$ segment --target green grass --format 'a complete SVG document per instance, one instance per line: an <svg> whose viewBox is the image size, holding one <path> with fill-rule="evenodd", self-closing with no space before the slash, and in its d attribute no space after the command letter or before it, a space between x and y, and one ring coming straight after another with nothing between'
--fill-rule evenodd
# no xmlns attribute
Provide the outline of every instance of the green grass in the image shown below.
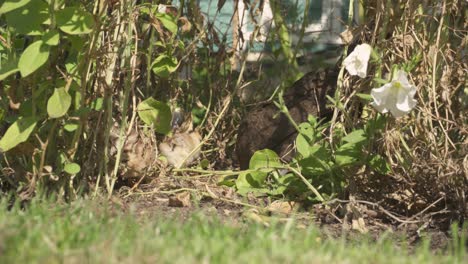
<svg viewBox="0 0 468 264"><path fill-rule="evenodd" d="M319 233L317 229L311 228L305 230L296 228L294 224L279 224L269 228L247 223L235 224L227 224L200 214L194 214L190 219L183 221L165 217L143 218L130 213L124 214L117 210L95 202L79 201L70 205L34 202L27 210L13 209L7 212L5 202L1 202L0 225L0 263L456 263L466 261L467 257L462 246L444 255L431 253L427 246L419 248L410 254L407 250L399 248L390 239L375 242L357 241L350 244L338 239L329 239Z"/></svg>

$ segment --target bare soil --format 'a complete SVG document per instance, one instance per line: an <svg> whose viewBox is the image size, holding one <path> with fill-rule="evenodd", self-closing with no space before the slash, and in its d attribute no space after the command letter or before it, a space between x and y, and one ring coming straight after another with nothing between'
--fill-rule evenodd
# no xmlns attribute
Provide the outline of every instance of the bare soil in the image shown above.
<svg viewBox="0 0 468 264"><path fill-rule="evenodd" d="M241 225L252 222L268 226L277 221L281 222L294 219L298 228L306 228L311 225L318 226L325 236L331 238L345 238L352 243L365 238L375 241L385 236L394 239L395 245L413 249L424 240L430 239L430 247L434 252L438 251L445 252L449 249L452 242L450 230L445 224L441 225L441 217L435 218L433 213L429 209L426 213L411 217L398 215L372 202L355 200L336 200L320 205L304 205L286 201L282 202L273 202L265 197L241 197L231 188L216 185L214 178L197 178L173 176L157 178L148 183L136 185L129 187L121 187L119 193L112 198L113 205L120 210L130 211L144 219L162 216L184 221L196 214L215 217L225 223L232 225ZM444 219L443 224L450 219Z"/></svg>

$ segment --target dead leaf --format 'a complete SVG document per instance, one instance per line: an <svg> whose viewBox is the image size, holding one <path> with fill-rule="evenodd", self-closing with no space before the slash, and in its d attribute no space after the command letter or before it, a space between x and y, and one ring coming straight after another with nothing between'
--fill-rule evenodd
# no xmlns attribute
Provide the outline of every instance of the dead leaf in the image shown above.
<svg viewBox="0 0 468 264"><path fill-rule="evenodd" d="M340 34L340 38L342 39L343 43L348 44L350 44L352 41L354 37L353 36L353 32L351 30L347 29Z"/></svg>
<svg viewBox="0 0 468 264"><path fill-rule="evenodd" d="M290 201L286 201L276 200L267 207L267 211L268 210L271 212L283 214L289 214L295 209L297 204L294 202Z"/></svg>
<svg viewBox="0 0 468 264"><path fill-rule="evenodd" d="M170 207L191 207L191 201L190 199L191 197L189 192L182 192L170 198L169 199L168 203Z"/></svg>

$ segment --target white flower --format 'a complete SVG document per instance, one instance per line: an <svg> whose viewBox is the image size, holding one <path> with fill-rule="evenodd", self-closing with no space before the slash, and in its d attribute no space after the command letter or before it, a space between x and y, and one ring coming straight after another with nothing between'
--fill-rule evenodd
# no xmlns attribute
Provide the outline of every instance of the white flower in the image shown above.
<svg viewBox="0 0 468 264"><path fill-rule="evenodd" d="M410 84L407 78L407 73L401 70L399 70L393 78L391 82L386 84L379 88L375 88L371 90L371 95L374 100L371 104L374 108L376 108L379 112L384 113L391 112L392 115L397 118L402 116L410 112L415 106L417 101L413 98L416 93L416 87Z"/></svg>
<svg viewBox="0 0 468 264"><path fill-rule="evenodd" d="M159 4L158 7L158 12L161 13L166 13L167 9L167 5L161 4Z"/></svg>
<svg viewBox="0 0 468 264"><path fill-rule="evenodd" d="M368 44L362 44L357 46L348 56L343 62L346 69L351 76L357 75L362 78L366 77L367 73L367 69L368 63L372 49L372 47Z"/></svg>

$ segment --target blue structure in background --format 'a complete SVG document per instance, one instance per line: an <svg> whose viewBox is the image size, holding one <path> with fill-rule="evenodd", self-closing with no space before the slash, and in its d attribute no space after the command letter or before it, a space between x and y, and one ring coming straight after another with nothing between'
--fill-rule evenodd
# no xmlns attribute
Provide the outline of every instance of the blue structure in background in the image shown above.
<svg viewBox="0 0 468 264"><path fill-rule="evenodd" d="M308 14L308 25L302 43L303 52L308 53L319 52L325 50L330 46L334 46L342 44L339 34L344 31L348 14L349 0L310 0L310 4ZM226 1L218 13L218 1L210 0L198 0L199 7L209 22L213 24L220 37L225 35L228 46L232 45L233 26L232 17L234 13L235 1ZM281 6L284 19L292 30L293 43L299 37L294 35L294 31L299 31L302 26L305 4L305 0L279 0ZM249 52L255 52L270 51L271 46L261 42L254 41L253 46L249 46ZM254 30L254 23L247 22L247 32L242 31L244 35ZM253 7L258 9L258 5Z"/></svg>

